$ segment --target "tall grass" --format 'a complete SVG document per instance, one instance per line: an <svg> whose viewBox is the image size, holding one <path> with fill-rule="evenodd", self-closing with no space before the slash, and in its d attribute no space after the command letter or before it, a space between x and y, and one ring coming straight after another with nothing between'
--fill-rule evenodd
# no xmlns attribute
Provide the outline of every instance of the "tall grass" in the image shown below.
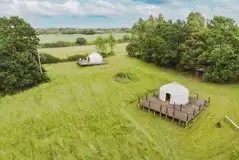
<svg viewBox="0 0 239 160"><path fill-rule="evenodd" d="M223 118L225 114L229 115L236 123L239 123L239 96L239 85L219 85L203 83L169 70L160 69L140 61L123 56L115 56L108 58L109 64L105 65L81 68L74 63L62 63L58 64L44 65L48 72L51 78L51 82L13 96L7 96L0 99L0 159L8 160L17 159L63 159L67 160L74 159L102 159L106 160L119 159L128 159L135 160L144 159L157 160L161 159L172 160L205 160L230 159L231 155L234 154L235 147L239 145L238 133L229 125L223 122ZM211 104L196 120L189 128L183 128L166 120L153 115L152 113L145 112L136 108L136 104L128 104L129 101L136 100L148 90L156 88L158 84L161 85L172 81L176 81L183 84L191 90L199 92L203 96L212 96ZM114 81L114 75L119 72L130 72L138 77L139 81L134 81L127 83L121 83ZM219 129L214 126L218 121L222 121L222 127Z"/></svg>

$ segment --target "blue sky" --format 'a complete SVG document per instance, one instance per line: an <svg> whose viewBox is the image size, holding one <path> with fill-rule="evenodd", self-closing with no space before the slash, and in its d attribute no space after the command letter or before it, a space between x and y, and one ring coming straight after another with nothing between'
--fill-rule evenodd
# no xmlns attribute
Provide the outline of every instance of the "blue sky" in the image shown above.
<svg viewBox="0 0 239 160"><path fill-rule="evenodd" d="M120 27L131 27L140 17L145 18L151 15L157 16L159 14L163 14L165 18L174 20L179 19L185 19L191 11L197 11L202 13L207 18L211 18L215 15L224 16L234 18L239 25L239 0L0 0L0 16L18 16L22 17L29 22L36 28L59 27L78 27L85 28Z"/></svg>

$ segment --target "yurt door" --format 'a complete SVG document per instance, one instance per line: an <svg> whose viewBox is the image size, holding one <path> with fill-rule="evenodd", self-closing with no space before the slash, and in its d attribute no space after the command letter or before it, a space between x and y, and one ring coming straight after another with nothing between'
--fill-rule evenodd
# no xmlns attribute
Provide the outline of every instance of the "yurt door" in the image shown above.
<svg viewBox="0 0 239 160"><path fill-rule="evenodd" d="M171 96L169 93L166 93L166 101L170 102Z"/></svg>

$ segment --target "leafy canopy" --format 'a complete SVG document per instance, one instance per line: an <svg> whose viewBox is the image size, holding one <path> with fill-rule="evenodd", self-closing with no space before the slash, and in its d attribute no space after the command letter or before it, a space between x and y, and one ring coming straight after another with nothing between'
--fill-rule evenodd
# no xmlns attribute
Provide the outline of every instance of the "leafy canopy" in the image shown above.
<svg viewBox="0 0 239 160"><path fill-rule="evenodd" d="M16 17L12 17L8 18L4 17L5 18L0 18L0 90L7 91L11 91L15 90L22 89L36 85L44 81L48 80L44 72L40 72L43 70L40 65L38 59L37 47L39 43L39 39L36 36L35 31L30 24L24 21L24 19Z"/></svg>
<svg viewBox="0 0 239 160"><path fill-rule="evenodd" d="M126 48L129 56L143 59L148 62L152 62L158 65L182 70L194 73L199 68L204 68L205 72L203 76L203 80L211 82L221 83L228 82L235 82L239 81L239 29L234 20L232 19L219 16L214 16L212 20L206 20L199 12L193 12L188 15L187 21L179 20L174 22L170 20L166 21L162 15L155 17L151 16L146 20L139 19L137 23L134 24L131 30L131 37L130 42Z"/></svg>

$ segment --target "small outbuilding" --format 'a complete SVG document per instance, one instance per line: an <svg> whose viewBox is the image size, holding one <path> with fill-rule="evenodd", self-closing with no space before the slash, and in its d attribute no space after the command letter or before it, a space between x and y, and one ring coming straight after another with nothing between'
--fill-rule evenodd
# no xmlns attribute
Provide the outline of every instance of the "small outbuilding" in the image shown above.
<svg viewBox="0 0 239 160"><path fill-rule="evenodd" d="M93 53L92 53L85 58L86 59L81 59L81 57L78 61L78 64L83 65L81 66L94 65L105 64L106 62L104 61L102 56L100 56L102 55L96 52L95 52Z"/></svg>
<svg viewBox="0 0 239 160"><path fill-rule="evenodd" d="M159 96L160 100L167 102L171 103L170 104L181 105L181 104L184 105L188 103L189 101L189 93L190 93L188 89L182 85L176 82L172 82L172 83L167 84L159 88L160 93Z"/></svg>
<svg viewBox="0 0 239 160"><path fill-rule="evenodd" d="M95 52L93 53L91 53L91 54L87 56L87 60L89 63L96 64L101 64L103 62L103 58L99 53Z"/></svg>

